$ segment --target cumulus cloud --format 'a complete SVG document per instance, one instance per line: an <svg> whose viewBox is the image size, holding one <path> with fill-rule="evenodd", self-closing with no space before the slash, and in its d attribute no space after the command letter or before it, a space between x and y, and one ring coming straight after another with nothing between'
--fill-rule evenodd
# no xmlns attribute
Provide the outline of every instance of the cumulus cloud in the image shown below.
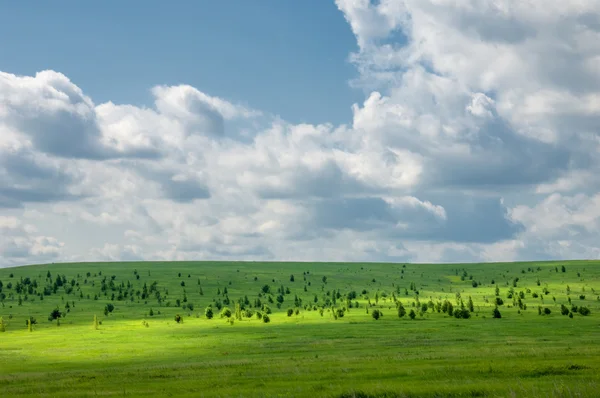
<svg viewBox="0 0 600 398"><path fill-rule="evenodd" d="M15 217L0 216L0 234L3 238L0 242L0 265L20 265L26 263L47 262L57 258L61 255L62 249L65 244L50 236L45 236L38 234L37 228L30 224L25 224L19 219Z"/></svg>
<svg viewBox="0 0 600 398"><path fill-rule="evenodd" d="M380 261L484 261L598 256L600 173L600 45L599 0L572 2L552 0L486 2L445 0L335 0L341 14L356 37L358 51L348 55L358 74L350 84L366 93L364 101L351 105L354 117L345 125L294 125L269 114L210 95L188 85L153 87L151 108L112 103L97 104L64 74L44 70L31 77L0 73L0 214L3 218L2 265L50 260L209 259L246 259ZM65 222L69 228L55 228Z"/></svg>

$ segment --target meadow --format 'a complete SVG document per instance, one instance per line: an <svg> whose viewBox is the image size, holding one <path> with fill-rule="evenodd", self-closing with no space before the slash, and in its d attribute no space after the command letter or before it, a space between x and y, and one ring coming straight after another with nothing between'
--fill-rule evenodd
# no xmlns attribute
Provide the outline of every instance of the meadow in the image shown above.
<svg viewBox="0 0 600 398"><path fill-rule="evenodd" d="M0 269L0 390L3 396L180 396L203 397L522 397L598 397L600 383L600 261L457 264L295 263L224 262L145 262L52 264Z"/></svg>

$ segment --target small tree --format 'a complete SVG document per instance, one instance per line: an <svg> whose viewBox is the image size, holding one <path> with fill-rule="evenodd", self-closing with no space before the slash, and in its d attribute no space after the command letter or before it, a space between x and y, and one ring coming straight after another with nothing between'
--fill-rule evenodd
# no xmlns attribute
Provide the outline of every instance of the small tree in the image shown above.
<svg viewBox="0 0 600 398"><path fill-rule="evenodd" d="M221 315L220 313L221 318L225 318L223 317L230 318L232 316L232 312L231 311L228 307L224 307L221 311Z"/></svg>
<svg viewBox="0 0 600 398"><path fill-rule="evenodd" d="M270 319L268 315L266 314L265 313L262 317L263 324L264 323L269 323L270 321Z"/></svg>
<svg viewBox="0 0 600 398"><path fill-rule="evenodd" d="M561 270L564 274L566 271L566 269L564 265L561 266Z"/></svg>
<svg viewBox="0 0 600 398"><path fill-rule="evenodd" d="M3 319L3 317L0 317L0 332L5 332L6 330L6 325Z"/></svg>
<svg viewBox="0 0 600 398"><path fill-rule="evenodd" d="M581 316L586 316L590 314L591 312L589 308L588 307L580 306L578 310L579 314L583 315Z"/></svg>
<svg viewBox="0 0 600 398"><path fill-rule="evenodd" d="M48 318L48 320L52 322L52 321L56 320L57 322L57 326L60 326L60 318L61 318L63 314L60 311L58 307L57 308L53 310L50 314Z"/></svg>
<svg viewBox="0 0 600 398"><path fill-rule="evenodd" d="M545 307L543 311L544 315L548 315L551 314L551 309L546 307Z"/></svg>
<svg viewBox="0 0 600 398"><path fill-rule="evenodd" d="M493 318L499 319L500 317L501 319L501 314L498 308L499 307L495 307L493 311Z"/></svg>
<svg viewBox="0 0 600 398"><path fill-rule="evenodd" d="M178 323L183 323L183 317L178 314L176 314L174 318L177 323L180 324Z"/></svg>
<svg viewBox="0 0 600 398"><path fill-rule="evenodd" d="M287 311L287 316L290 317L293 315L294 311L292 308L289 308Z"/></svg>
<svg viewBox="0 0 600 398"><path fill-rule="evenodd" d="M374 309L371 313L371 315L373 319L378 320L382 315L381 311L377 309Z"/></svg>
<svg viewBox="0 0 600 398"><path fill-rule="evenodd" d="M469 296L468 301L468 306L467 304L468 309L470 312L474 312L474 306L471 296Z"/></svg>
<svg viewBox="0 0 600 398"><path fill-rule="evenodd" d="M416 317L416 314L414 310L412 308L411 311L409 312L409 316L413 321Z"/></svg>
<svg viewBox="0 0 600 398"><path fill-rule="evenodd" d="M406 315L406 310L402 304L401 302L397 302L399 303L398 308L398 317L402 318L403 317Z"/></svg>
<svg viewBox="0 0 600 398"><path fill-rule="evenodd" d="M97 330L99 329L98 320L96 315L94 315L94 329Z"/></svg>
<svg viewBox="0 0 600 398"><path fill-rule="evenodd" d="M290 282L294 282L295 278L294 280L294 276L293 273L290 277Z"/></svg>

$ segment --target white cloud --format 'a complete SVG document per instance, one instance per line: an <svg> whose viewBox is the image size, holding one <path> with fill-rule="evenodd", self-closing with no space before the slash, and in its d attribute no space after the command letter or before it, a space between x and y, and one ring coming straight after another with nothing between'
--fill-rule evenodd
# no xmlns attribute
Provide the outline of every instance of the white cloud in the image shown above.
<svg viewBox="0 0 600 398"><path fill-rule="evenodd" d="M599 0L552 1L340 0L335 1L356 37L359 52L349 55L359 74L352 84L365 90L365 101L352 105L353 117L347 125L293 125L268 114L212 96L188 85L153 87L154 105L147 108L109 102L98 105L67 77L51 70L24 77L0 72L0 227L3 234L0 265L56 260L129 259L226 259L444 261L480 261L599 256L595 247L600 231L599 131L600 121L600 45Z"/></svg>

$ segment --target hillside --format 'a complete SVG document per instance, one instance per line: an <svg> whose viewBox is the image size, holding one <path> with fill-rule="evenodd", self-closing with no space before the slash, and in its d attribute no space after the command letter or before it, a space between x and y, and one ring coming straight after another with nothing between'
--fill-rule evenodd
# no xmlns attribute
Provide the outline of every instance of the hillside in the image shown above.
<svg viewBox="0 0 600 398"><path fill-rule="evenodd" d="M11 395L160 395L167 393L195 396L279 396L283 391L290 396L351 396L360 392L374 396L434 396L438 395L473 396L519 395L592 396L598 389L600 357L600 269L598 261L468 264L276 263L192 262L87 263L38 265L0 270L2 330L0 334L0 387ZM30 332L26 320L35 320ZM205 315L210 306L213 318Z"/></svg>

